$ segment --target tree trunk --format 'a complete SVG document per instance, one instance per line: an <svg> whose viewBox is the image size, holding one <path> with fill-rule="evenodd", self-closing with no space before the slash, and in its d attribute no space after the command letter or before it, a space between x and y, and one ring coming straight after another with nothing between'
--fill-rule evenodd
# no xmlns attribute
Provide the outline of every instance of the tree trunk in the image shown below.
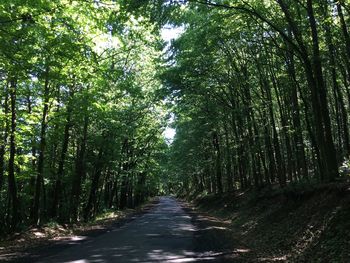
<svg viewBox="0 0 350 263"><path fill-rule="evenodd" d="M310 26L312 34L313 54L313 66L315 82L314 93L315 99L316 101L314 111L317 111L316 115L317 117L320 112L320 116L316 119L317 125L316 124L317 130L318 143L320 147L321 161L323 165L324 172L321 171L321 174L324 174L325 180L330 181L334 180L338 175L338 164L334 145L332 136L331 125L328 107L327 97L327 93L323 77L322 66L320 54L318 34L317 29L312 2L312 0L307 0L307 11L309 19Z"/></svg>
<svg viewBox="0 0 350 263"><path fill-rule="evenodd" d="M95 165L95 169L91 183L90 192L88 199L87 206L86 204L84 215L84 220L88 222L91 218L95 216L94 212L95 210L97 199L97 191L99 187L100 175L101 177L102 171L102 162L103 150L104 149L100 148Z"/></svg>
<svg viewBox="0 0 350 263"><path fill-rule="evenodd" d="M343 12L341 2L339 1L336 2L337 8L337 10L340 21L342 31L345 42L345 52L347 56L347 59L345 59L346 69L347 67L347 76L349 84L350 82L350 37L346 23Z"/></svg>
<svg viewBox="0 0 350 263"><path fill-rule="evenodd" d="M45 73L44 96L44 105L42 114L40 138L39 153L37 172L35 191L34 201L31 218L34 225L40 225L40 204L41 190L43 187L43 181L44 163L46 143L47 120L49 109L49 66L47 66Z"/></svg>
<svg viewBox="0 0 350 263"><path fill-rule="evenodd" d="M81 190L81 186L82 178L84 177L85 173L85 156L87 140L88 125L89 121L87 114L84 117L84 122L83 133L79 147L77 147L77 152L75 166L75 173L72 184L71 197L70 202L71 220L75 222L78 218L78 213L80 201Z"/></svg>
<svg viewBox="0 0 350 263"><path fill-rule="evenodd" d="M61 200L62 184L62 179L64 170L64 166L68 148L69 140L69 132L71 124L71 110L72 112L71 105L72 101L69 101L67 107L65 128L64 131L62 149L60 158L59 163L56 179L54 190L54 197L52 207L51 215L53 218L57 217L60 204ZM70 100L74 99L73 98L73 92L70 96Z"/></svg>
<svg viewBox="0 0 350 263"><path fill-rule="evenodd" d="M300 109L298 99L298 83L296 77L294 58L294 51L290 48L289 52L287 52L288 61L287 62L287 67L288 73L290 77L293 82L291 86L291 102L292 114L293 126L295 131L293 134L294 140L296 144L297 158L298 175L304 178L308 179L308 170L306 160L305 150L305 146L302 133L301 119L300 114Z"/></svg>
<svg viewBox="0 0 350 263"><path fill-rule="evenodd" d="M345 107L344 101L343 94L339 86L337 79L336 64L335 57L336 53L332 38L331 32L329 27L326 23L325 27L326 35L326 43L328 47L329 55L329 61L332 81L336 112L337 123L339 136L344 140L339 140L341 147L339 148L344 148L344 152L343 156L347 157L350 153L350 147L348 127L348 116L347 111ZM327 1L324 4L324 15L327 19L329 16ZM349 43L349 50L350 48L350 41ZM350 59L350 52L349 57Z"/></svg>
<svg viewBox="0 0 350 263"><path fill-rule="evenodd" d="M123 170L121 178L121 187L120 192L119 205L120 209L124 209L127 205L127 197L128 181L128 175L123 173L127 172L127 168L124 164L123 166Z"/></svg>
<svg viewBox="0 0 350 263"><path fill-rule="evenodd" d="M9 107L8 103L9 97L8 84L6 84L4 94L5 92L4 105L4 109L5 121L3 129L4 129L2 139L1 137L0 156L0 192L4 183L5 162L5 156L8 137L9 129L9 123L8 119Z"/></svg>
<svg viewBox="0 0 350 263"><path fill-rule="evenodd" d="M231 153L229 139L229 134L226 120L224 123L225 136L226 160L226 177L227 191L229 192L233 192L234 188L233 183L232 164Z"/></svg>
<svg viewBox="0 0 350 263"><path fill-rule="evenodd" d="M283 12L291 30L298 43L298 50L302 60L305 71L307 81L311 91L311 98L316 138L316 142L319 149L319 153L318 160L321 179L331 181L338 176L337 160L331 130L330 118L329 114L327 98L327 94L323 77L322 66L320 55L318 35L312 2L312 0L307 0L307 4L306 8L308 15L312 38L312 42L313 54L311 59L299 29L292 17L284 0L277 0Z"/></svg>
<svg viewBox="0 0 350 263"><path fill-rule="evenodd" d="M10 153L8 165L8 185L10 198L11 200L12 208L11 227L13 230L16 229L20 220L19 200L18 198L16 181L15 176L15 166L16 144L16 95L17 85L16 80L10 80L10 96L11 118L10 143Z"/></svg>
<svg viewBox="0 0 350 263"><path fill-rule="evenodd" d="M218 133L215 130L213 133L213 144L215 151L215 162L216 178L217 192L218 194L222 194L223 193L222 178L221 158L221 151L219 141Z"/></svg>

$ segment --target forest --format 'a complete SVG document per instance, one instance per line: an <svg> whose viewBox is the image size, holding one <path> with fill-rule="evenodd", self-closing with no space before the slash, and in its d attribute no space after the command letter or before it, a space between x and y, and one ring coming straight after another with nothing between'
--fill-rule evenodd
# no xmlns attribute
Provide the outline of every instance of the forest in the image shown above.
<svg viewBox="0 0 350 263"><path fill-rule="evenodd" d="M0 5L0 232L4 234L53 221L67 223L91 220L104 211L136 207L152 196L167 194L186 196L222 195L244 190L283 189L296 184L317 185L349 180L350 162L349 115L350 99L350 2L346 0L52 0L29 1L21 0L5 0ZM168 44L161 36L164 27L180 29L181 33ZM170 127L176 130L175 137L169 142L163 132Z"/></svg>

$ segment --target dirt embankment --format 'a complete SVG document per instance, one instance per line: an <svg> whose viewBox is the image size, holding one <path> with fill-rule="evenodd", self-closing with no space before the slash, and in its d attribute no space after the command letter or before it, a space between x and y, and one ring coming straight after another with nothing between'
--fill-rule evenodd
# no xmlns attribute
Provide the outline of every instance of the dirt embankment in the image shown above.
<svg viewBox="0 0 350 263"><path fill-rule="evenodd" d="M198 249L220 251L221 262L333 262L350 262L350 185L346 182L326 185L291 187L282 191L278 190L264 189L258 192L253 191L237 193L223 197L213 196L207 196L198 198L193 202L195 218L199 231L197 242Z"/></svg>

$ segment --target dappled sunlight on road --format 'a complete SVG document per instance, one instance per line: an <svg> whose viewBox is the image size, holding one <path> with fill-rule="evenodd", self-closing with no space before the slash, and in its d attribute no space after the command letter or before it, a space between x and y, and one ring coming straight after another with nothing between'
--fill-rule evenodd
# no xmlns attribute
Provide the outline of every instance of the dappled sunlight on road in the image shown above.
<svg viewBox="0 0 350 263"><path fill-rule="evenodd" d="M214 252L209 251L199 252L194 250L194 239L195 233L199 230L192 224L190 215L186 214L179 204L172 198L163 197L155 209L146 214L123 226L115 229L94 239L89 240L82 244L71 247L54 256L43 259L41 262L72 262L76 263L111 262L138 262L142 263L153 262L175 263L176 262L207 262L214 261L217 256Z"/></svg>

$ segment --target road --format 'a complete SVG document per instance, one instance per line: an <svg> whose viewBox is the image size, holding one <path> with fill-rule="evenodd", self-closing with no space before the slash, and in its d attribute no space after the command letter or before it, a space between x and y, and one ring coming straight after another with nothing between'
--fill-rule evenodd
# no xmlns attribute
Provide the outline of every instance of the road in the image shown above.
<svg viewBox="0 0 350 263"><path fill-rule="evenodd" d="M214 259L207 255L194 252L194 234L196 230L195 226L191 222L191 217L183 210L178 202L174 198L168 197L161 197L159 203L149 212L122 226L81 244L68 248L53 256L44 258L40 262L50 262L54 263L63 262L86 263L95 262L118 262L122 263L135 262L140 262L144 263L153 262L162 262L166 263L179 262L204 262L213 261Z"/></svg>

